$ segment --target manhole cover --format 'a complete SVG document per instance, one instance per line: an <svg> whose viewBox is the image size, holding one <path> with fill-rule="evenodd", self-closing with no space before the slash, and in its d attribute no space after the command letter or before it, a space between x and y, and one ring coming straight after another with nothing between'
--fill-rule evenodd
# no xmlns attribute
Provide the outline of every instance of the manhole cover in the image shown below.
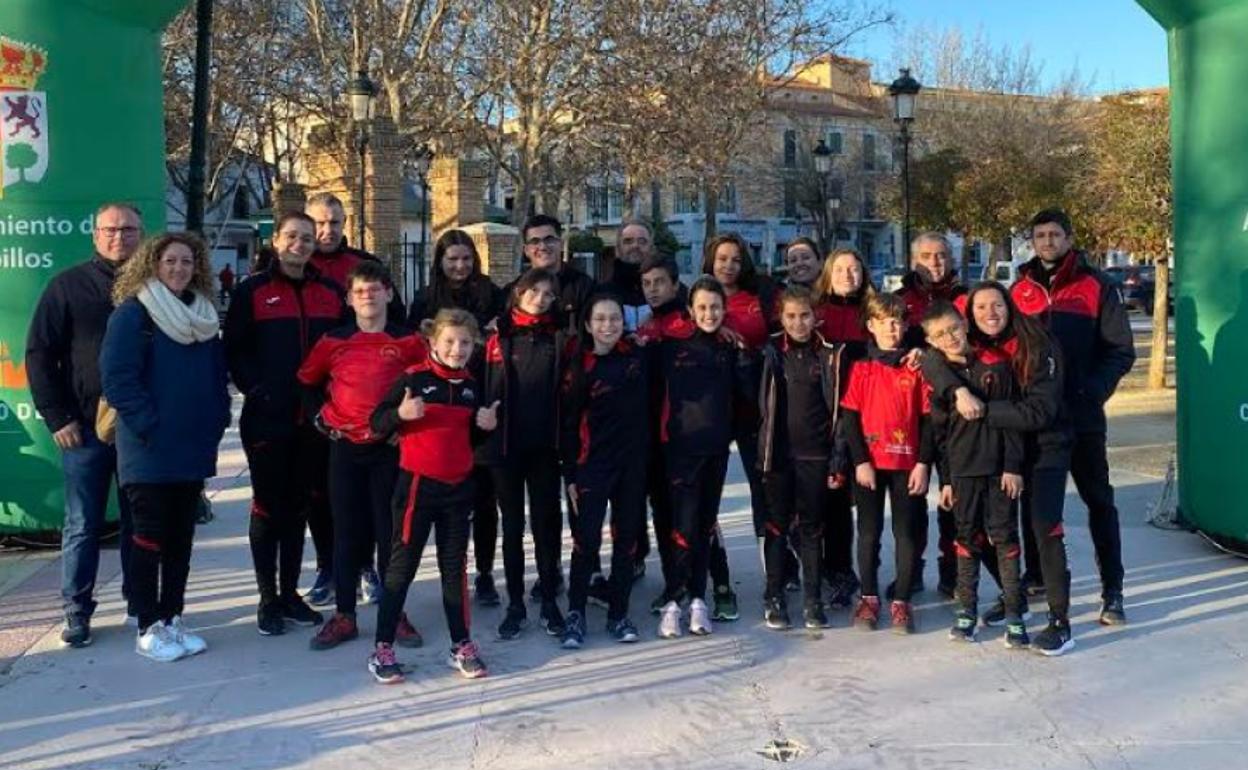
<svg viewBox="0 0 1248 770"><path fill-rule="evenodd" d="M779 762L790 762L800 757L805 747L795 741L781 739L783 740L770 740L758 753L767 759Z"/></svg>

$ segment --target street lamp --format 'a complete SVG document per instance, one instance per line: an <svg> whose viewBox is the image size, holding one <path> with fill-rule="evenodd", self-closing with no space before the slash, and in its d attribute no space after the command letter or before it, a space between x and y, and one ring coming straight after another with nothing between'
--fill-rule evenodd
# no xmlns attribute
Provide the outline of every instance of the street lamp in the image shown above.
<svg viewBox="0 0 1248 770"><path fill-rule="evenodd" d="M424 266L427 260L427 241L428 219L430 211L429 189L428 176L435 154L432 148L427 143L423 143L417 148L414 159L414 167L419 177L422 193L421 234L420 245L420 261L418 274L423 275ZM413 284L413 295L416 288Z"/></svg>
<svg viewBox="0 0 1248 770"><path fill-rule="evenodd" d="M917 95L921 88L920 83L911 76L909 68L901 68L899 77L890 85L889 91L894 103L894 121L899 125L903 151L903 169L904 233L903 249L908 250L910 246L910 199L909 154L910 137L909 126L914 119Z"/></svg>
<svg viewBox="0 0 1248 770"><path fill-rule="evenodd" d="M832 151L821 137L812 152L815 169L819 178L819 186L826 216L832 237L828 238L825 233L820 233L821 246L826 255L835 244L835 213L840 203L839 198L831 188Z"/></svg>
<svg viewBox="0 0 1248 770"><path fill-rule="evenodd" d="M372 117L374 99L377 93L377 86L369 79L366 68L361 68L357 73L356 78L350 82L346 91L349 101L349 105L355 129L355 143L359 158L358 197L357 205L358 239L357 248L364 248L366 226L365 221L366 154L369 140L368 123Z"/></svg>

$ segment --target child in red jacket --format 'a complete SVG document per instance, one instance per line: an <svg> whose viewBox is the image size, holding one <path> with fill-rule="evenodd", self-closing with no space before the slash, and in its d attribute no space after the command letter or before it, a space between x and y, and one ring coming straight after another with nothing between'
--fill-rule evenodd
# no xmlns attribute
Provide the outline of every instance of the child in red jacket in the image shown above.
<svg viewBox="0 0 1248 770"><path fill-rule="evenodd" d="M842 403L845 434L854 471L855 489L854 496L858 514L858 556L862 595L854 616L854 626L869 631L877 627L880 608L877 573L886 492L891 500L892 526L896 547L896 588L890 611L893 630L906 635L915 631L910 601L914 575L917 534L915 527L919 507L924 505L933 453L929 423L928 387L919 369L909 364L904 342L906 308L904 302L892 294L870 296L866 304L867 329L872 335L865 358L853 364Z"/></svg>

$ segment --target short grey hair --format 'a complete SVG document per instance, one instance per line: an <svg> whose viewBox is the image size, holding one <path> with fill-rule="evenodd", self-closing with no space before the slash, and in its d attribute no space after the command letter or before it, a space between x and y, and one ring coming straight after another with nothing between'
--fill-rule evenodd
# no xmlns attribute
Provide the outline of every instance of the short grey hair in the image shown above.
<svg viewBox="0 0 1248 770"><path fill-rule="evenodd" d="M93 222L98 220L101 215L107 211L117 209L128 211L140 220L140 224L142 224L142 214L139 208L135 205L129 202L121 201L109 201L100 205L95 211L93 217Z"/></svg>
<svg viewBox="0 0 1248 770"><path fill-rule="evenodd" d="M652 239L654 236L654 229L649 219L638 216L630 216L622 218L618 232L622 233L624 229L630 226L638 226L643 227Z"/></svg>
<svg viewBox="0 0 1248 770"><path fill-rule="evenodd" d="M942 245L947 255L952 257L953 253L953 248L948 238L942 233L930 230L922 232L912 239L910 246L910 255L913 257L919 244L925 241L938 243Z"/></svg>
<svg viewBox="0 0 1248 770"><path fill-rule="evenodd" d="M345 212L345 208L341 200L335 194L328 192L319 192L309 197L306 202L305 209L315 205L320 205L328 207L335 206Z"/></svg>

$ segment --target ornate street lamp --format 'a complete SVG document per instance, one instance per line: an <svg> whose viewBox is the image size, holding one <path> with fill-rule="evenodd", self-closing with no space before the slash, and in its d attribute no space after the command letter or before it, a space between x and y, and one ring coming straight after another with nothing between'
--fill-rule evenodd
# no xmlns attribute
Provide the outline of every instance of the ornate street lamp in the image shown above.
<svg viewBox="0 0 1248 770"><path fill-rule="evenodd" d="M435 154L432 148L427 143L423 143L417 148L414 159L414 167L418 175L422 192L421 233L418 270L414 275L423 275L423 271L427 258L427 237L430 209L430 188L428 180L428 176Z"/></svg>
<svg viewBox="0 0 1248 770"><path fill-rule="evenodd" d="M893 120L899 125L903 151L903 170L904 234L903 249L908 252L910 245L910 189L909 166L910 124L914 120L917 95L921 88L920 83L911 76L908 68L901 68L899 77L890 85L889 92L893 100L894 108Z"/></svg>
<svg viewBox="0 0 1248 770"><path fill-rule="evenodd" d="M374 101L378 90L376 86L369 78L366 69L362 68L358 72L356 78L349 83L346 93L348 97L352 119L355 129L355 143L359 158L358 195L357 207L358 237L357 248L364 248L366 227L365 220L366 155L369 139L369 122L372 118Z"/></svg>

